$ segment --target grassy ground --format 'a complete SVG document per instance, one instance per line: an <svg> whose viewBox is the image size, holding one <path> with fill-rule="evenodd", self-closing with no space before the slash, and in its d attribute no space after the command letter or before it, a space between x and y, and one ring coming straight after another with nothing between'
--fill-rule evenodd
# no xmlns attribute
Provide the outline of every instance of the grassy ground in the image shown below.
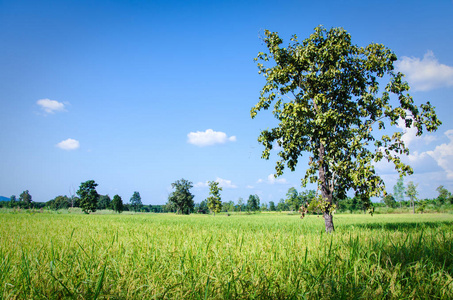
<svg viewBox="0 0 453 300"><path fill-rule="evenodd" d="M7 299L25 298L126 299L160 298L176 299L241 299L332 298L336 299L377 298L406 298L453 299L453 214L345 215L337 215L334 219L336 230L335 234L325 235L322 217L310 216L302 220L296 215L265 213L254 215L211 216L203 215L178 216L173 214L97 215L35 213L3 211L0 215L0 298Z"/></svg>

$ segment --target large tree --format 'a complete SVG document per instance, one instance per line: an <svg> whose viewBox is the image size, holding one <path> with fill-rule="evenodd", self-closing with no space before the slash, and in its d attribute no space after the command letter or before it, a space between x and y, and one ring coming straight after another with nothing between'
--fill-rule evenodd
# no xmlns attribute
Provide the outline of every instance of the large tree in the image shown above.
<svg viewBox="0 0 453 300"><path fill-rule="evenodd" d="M82 209L85 213L95 212L97 207L97 203L99 198L99 195L96 190L96 186L98 186L98 184L93 180L88 180L88 181L81 183L81 184L78 191L77 190L77 194L80 198L79 204Z"/></svg>
<svg viewBox="0 0 453 300"><path fill-rule="evenodd" d="M171 185L175 190L169 195L168 202L167 206L175 207L177 214L190 214L194 209L194 195L191 194L190 190L193 186L192 182L184 179L174 181Z"/></svg>
<svg viewBox="0 0 453 300"><path fill-rule="evenodd" d="M207 205L211 212L213 212L215 217L216 213L220 212L222 208L222 204L220 195L220 191L222 191L222 187L219 187L219 183L214 181L210 181L209 184L210 190L209 194L211 195L207 198Z"/></svg>
<svg viewBox="0 0 453 300"><path fill-rule="evenodd" d="M273 115L280 121L277 127L262 131L258 141L264 145L263 158L268 159L275 143L279 146L280 159L276 165L276 176L282 175L286 166L293 172L301 156L309 153L309 162L301 185L317 182L320 200L319 204L325 220L325 226L327 233L333 231L334 194L337 198L345 198L347 192L352 189L363 199L381 195L385 192L384 181L375 173L375 163L383 159L393 163L401 175L412 174L412 169L401 161L400 155L410 153L402 139L402 133L396 130L391 136L382 131L402 120L406 127L413 127L417 129L417 135L421 135L425 127L429 131L434 131L440 123L430 103L423 104L418 108L408 93L409 85L403 80L404 74L394 71L394 63L397 59L396 55L389 49L382 45L373 43L365 47L360 47L351 43L351 36L343 28L333 28L328 30L319 25L311 36L300 43L295 35L291 39L290 44L285 48L281 47L283 41L276 32L265 31L264 41L268 49L268 53L259 53L257 57L259 71L266 79L259 101L250 111L253 119L260 110L266 110L274 103ZM384 91L380 92L379 85L384 80L388 80ZM269 66L264 66L268 61L272 61Z"/></svg>

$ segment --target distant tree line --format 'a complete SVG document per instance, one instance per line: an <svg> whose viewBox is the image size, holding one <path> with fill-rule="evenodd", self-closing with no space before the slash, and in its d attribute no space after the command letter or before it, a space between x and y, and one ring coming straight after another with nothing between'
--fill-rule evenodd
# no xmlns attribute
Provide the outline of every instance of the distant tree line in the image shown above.
<svg viewBox="0 0 453 300"><path fill-rule="evenodd" d="M223 202L221 196L222 189L217 182L209 181L210 190L208 198L198 203L194 203L194 196L189 190L194 187L191 181L181 179L172 183L173 192L168 196L168 202L164 205L143 205L139 191L135 191L131 197L128 203L123 203L121 196L115 195L112 200L109 195L101 195L97 193L96 188L98 184L92 179L81 183L76 195L60 195L44 203L40 202L34 202L28 190L23 191L18 198L13 194L8 201L0 201L0 207L8 208L35 209L47 208L52 210L67 209L73 207L80 207L86 214L98 210L113 210L119 213L126 211L160 213L169 213L185 214L196 213L203 214L223 212L227 213L231 212L254 213L261 211L281 211L292 212L305 211L315 214L321 214L318 205L319 198L314 190L308 190L299 192L293 187L289 188L285 197L276 202L262 203L258 195L249 195L247 201L240 197L236 202L231 200ZM359 211L365 212L376 207L399 208L410 208L414 212L422 212L429 207L439 207L453 205L453 195L442 184L435 190L439 193L437 198L429 199L418 199L417 185L411 181L405 186L401 177L394 187L393 192L385 195L380 202L371 203L370 199L358 194L351 197L336 195L334 202L337 212L348 212L353 213Z"/></svg>

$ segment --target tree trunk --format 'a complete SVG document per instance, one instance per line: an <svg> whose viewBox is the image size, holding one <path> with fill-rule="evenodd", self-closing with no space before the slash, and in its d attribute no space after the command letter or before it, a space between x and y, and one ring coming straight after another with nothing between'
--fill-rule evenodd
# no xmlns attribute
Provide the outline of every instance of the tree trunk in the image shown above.
<svg viewBox="0 0 453 300"><path fill-rule="evenodd" d="M334 232L333 215L328 212L324 212L324 215L323 215L325 222L325 229L327 233L331 233Z"/></svg>
<svg viewBox="0 0 453 300"><path fill-rule="evenodd" d="M318 173L319 173L319 177L321 184L320 188L323 201L327 203L324 210L323 215L325 222L325 229L328 234L334 231L333 217L330 210L333 202L332 192L329 187L328 183L328 179L326 177L326 172L324 168L323 158L325 151L324 145L321 142L320 149L320 163Z"/></svg>

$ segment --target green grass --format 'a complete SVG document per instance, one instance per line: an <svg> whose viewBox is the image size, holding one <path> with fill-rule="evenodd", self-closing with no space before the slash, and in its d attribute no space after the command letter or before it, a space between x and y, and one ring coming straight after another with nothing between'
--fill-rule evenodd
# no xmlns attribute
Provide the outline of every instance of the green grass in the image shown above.
<svg viewBox="0 0 453 300"><path fill-rule="evenodd" d="M334 218L336 229L335 234L325 235L323 217L310 216L302 220L296 215L265 213L254 215L211 216L203 215L178 216L173 214L97 215L37 213L2 211L0 215L0 297L4 299L58 299L63 298L90 299L299 299L333 298L338 299L376 298L411 299L453 299L453 214L393 215L338 215Z"/></svg>

